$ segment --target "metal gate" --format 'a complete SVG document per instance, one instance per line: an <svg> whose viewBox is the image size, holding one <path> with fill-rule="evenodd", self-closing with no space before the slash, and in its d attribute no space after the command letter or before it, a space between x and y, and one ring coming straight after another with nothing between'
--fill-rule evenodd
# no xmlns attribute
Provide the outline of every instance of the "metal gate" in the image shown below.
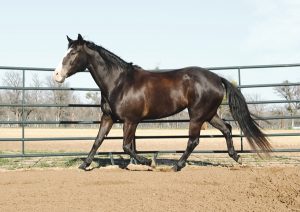
<svg viewBox="0 0 300 212"><path fill-rule="evenodd" d="M0 66L0 71L9 70L14 70L22 72L22 86L17 87L5 86L0 86L0 92L4 90L19 90L22 94L22 103L10 104L4 102L0 102L0 108L17 107L22 109L22 116L20 121L8 121L0 120L0 125L9 125L16 124L20 125L22 132L22 136L19 138L10 138L0 137L0 142L20 142L21 146L21 150L20 153L13 153L9 154L0 152L0 158L23 157L38 157L61 156L73 156L86 155L88 154L83 152L43 153L26 153L26 142L31 141L59 141L82 140L94 140L96 137L61 137L49 138L45 137L41 138L27 137L25 132L27 125L32 124L46 125L53 124L99 124L99 121L29 121L25 120L24 114L25 108L32 107L36 108L45 107L98 107L101 105L93 104L27 104L25 101L25 95L27 90L48 90L93 91L99 91L99 89L91 88L78 88L73 87L69 88L47 87L39 87L41 88L25 86L26 73L32 71L47 72L51 72L55 69L24 67L10 67ZM300 64L279 64L277 65L266 65L244 66L214 67L208 67L209 70L213 71L226 71L228 70L235 71L237 75L237 85L239 89L254 88L258 88L282 86L300 86L300 82L294 83L281 83L259 84L242 84L243 70L258 69L264 72L264 69L274 69L283 68L300 67ZM247 104L280 104L300 102L299 98L298 100L273 100L255 101L247 102ZM138 143L138 139L161 139L172 138L176 139L181 138L188 138L188 136L180 135L168 135L164 136L136 136L135 139ZM300 120L300 115L289 116L285 116L271 116L259 118L254 118L257 120L279 120L289 119ZM240 138L240 150L237 152L245 153L252 152L248 150L244 150L244 136L240 130L240 133L232 135L235 137ZM147 120L141 123L152 123L189 122L189 120ZM292 133L285 133L267 134L268 137L289 136L298 137L300 143L300 133L296 132L296 133L290 132ZM181 153L181 150L161 151L137 151L139 153L155 153ZM205 150L201 151L194 151L194 153L223 153L228 152L225 150ZM276 152L300 152L300 149L275 149ZM125 154L122 152L101 152L97 154L104 154L108 155L117 154ZM212 138L224 136L220 135L208 135L200 137ZM122 137L108 137L105 139L122 139ZM300 68L296 70L300 72ZM226 121L234 121L229 119Z"/></svg>

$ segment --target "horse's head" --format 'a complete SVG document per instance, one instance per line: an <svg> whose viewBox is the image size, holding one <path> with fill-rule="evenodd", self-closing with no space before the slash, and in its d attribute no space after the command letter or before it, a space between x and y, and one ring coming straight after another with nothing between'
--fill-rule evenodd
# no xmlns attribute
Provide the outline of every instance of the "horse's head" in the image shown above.
<svg viewBox="0 0 300 212"><path fill-rule="evenodd" d="M79 33L78 36L77 40L74 40L70 39L67 35L68 42L69 42L67 51L61 62L55 70L53 74L53 77L55 81L60 83L64 82L65 78L66 78L78 72L83 71L87 68L87 55L85 49L84 51L84 46L86 42Z"/></svg>

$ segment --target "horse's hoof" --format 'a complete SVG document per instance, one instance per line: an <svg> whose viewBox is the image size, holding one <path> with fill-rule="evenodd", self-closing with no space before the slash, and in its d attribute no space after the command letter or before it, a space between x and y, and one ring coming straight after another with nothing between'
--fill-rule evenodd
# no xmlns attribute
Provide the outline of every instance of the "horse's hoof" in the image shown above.
<svg viewBox="0 0 300 212"><path fill-rule="evenodd" d="M240 155L237 155L235 159L236 162L240 164L242 164L242 157L241 159Z"/></svg>
<svg viewBox="0 0 300 212"><path fill-rule="evenodd" d="M151 164L150 167L155 168L156 167L156 163L155 160L151 160Z"/></svg>
<svg viewBox="0 0 300 212"><path fill-rule="evenodd" d="M78 168L82 170L87 171L87 169L88 165L86 163L82 163Z"/></svg>
<svg viewBox="0 0 300 212"><path fill-rule="evenodd" d="M237 163L242 164L242 157L239 156L238 160L237 158Z"/></svg>
<svg viewBox="0 0 300 212"><path fill-rule="evenodd" d="M181 171L182 167L177 166L179 165L174 165L171 169L171 171L176 172Z"/></svg>
<svg viewBox="0 0 300 212"><path fill-rule="evenodd" d="M150 160L146 160L144 165L149 166L151 167L152 163L152 160L148 159Z"/></svg>

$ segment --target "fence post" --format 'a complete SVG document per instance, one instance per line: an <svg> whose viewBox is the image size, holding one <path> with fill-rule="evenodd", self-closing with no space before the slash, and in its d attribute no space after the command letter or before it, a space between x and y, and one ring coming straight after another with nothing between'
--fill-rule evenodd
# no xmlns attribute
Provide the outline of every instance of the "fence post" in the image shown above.
<svg viewBox="0 0 300 212"><path fill-rule="evenodd" d="M112 152L109 152L109 156L111 161L111 165L115 166L113 165L115 165L113 156Z"/></svg>
<svg viewBox="0 0 300 212"><path fill-rule="evenodd" d="M22 155L25 155L25 106L24 108L25 104L25 69L23 69L22 72L22 119L21 123L22 127Z"/></svg>
<svg viewBox="0 0 300 212"><path fill-rule="evenodd" d="M244 149L243 146L243 134L241 128L240 131L240 141L241 147L241 151L242 153ZM241 71L239 67L238 70L238 85L241 86ZM241 90L241 88L239 87L240 92Z"/></svg>

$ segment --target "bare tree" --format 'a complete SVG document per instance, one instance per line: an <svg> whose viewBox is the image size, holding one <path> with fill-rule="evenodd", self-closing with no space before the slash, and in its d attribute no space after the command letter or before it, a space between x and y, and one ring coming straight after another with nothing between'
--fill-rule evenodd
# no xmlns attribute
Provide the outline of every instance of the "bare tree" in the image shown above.
<svg viewBox="0 0 300 212"><path fill-rule="evenodd" d="M48 92L48 98L46 99L50 100L51 103L56 104L59 106L54 108L53 109L54 111L55 121L58 121L67 120L70 116L71 115L69 110L68 109L68 108L60 106L58 105L61 105L70 104L72 97L73 92L72 91L60 90L52 90ZM48 87L61 88L65 88L69 87L68 83L58 83L53 80L51 76L50 75L47 79L47 83L46 81ZM59 126L60 126L60 124L56 125Z"/></svg>
<svg viewBox="0 0 300 212"><path fill-rule="evenodd" d="M3 107L0 107L0 120L5 120L6 119L5 115L5 111ZM3 93L4 92L0 91L0 104L3 104L4 103L3 98Z"/></svg>
<svg viewBox="0 0 300 212"><path fill-rule="evenodd" d="M28 103L33 104L41 104L45 102L45 95L42 90L40 90L38 89L44 85L44 82L40 79L38 74L33 74L32 79L30 86L33 87L38 88L35 90L31 90L28 94ZM31 119L32 117L34 121L38 121L45 120L45 108L32 107L31 110L32 108Z"/></svg>
<svg viewBox="0 0 300 212"><path fill-rule="evenodd" d="M276 116L281 116L281 117L285 115L286 111L285 113L285 108L281 106L276 105L272 107L271 110L271 114L275 115ZM284 129L286 127L285 122L285 120L283 119L279 119L281 120L272 121L272 123L276 123L277 126L274 128Z"/></svg>
<svg viewBox="0 0 300 212"><path fill-rule="evenodd" d="M92 102L90 103L99 104L100 104L101 100L101 93L96 91L97 92L94 92L90 91L86 93L86 99L90 101Z"/></svg>
<svg viewBox="0 0 300 212"><path fill-rule="evenodd" d="M22 80L20 74L12 71L13 72L7 72L4 74L3 83L4 86L15 87L21 87L22 85ZM4 102L8 104L21 104L22 100L22 91L20 90L6 90L4 94ZM21 112L20 108L14 107L10 107L9 110L11 112L14 114L16 120L18 121L21 116ZM8 113L8 117L9 121L11 119L9 114Z"/></svg>
<svg viewBox="0 0 300 212"><path fill-rule="evenodd" d="M252 113L253 114L257 116L258 117L262 117L265 112L266 108L266 105L262 104L251 104L250 103L249 108ZM252 95L247 97L247 99L253 102L258 102L262 100L260 95L258 94L254 94ZM257 121L260 126L262 126L262 122L263 121L259 120Z"/></svg>
<svg viewBox="0 0 300 212"><path fill-rule="evenodd" d="M71 107L73 108L69 108L70 120L73 121L81 120L83 115L84 116L85 116L86 110L88 108L76 107ZM72 94L71 98L72 103L77 104L81 104L81 100L80 100L79 96L78 96L73 93ZM76 125L72 124L71 127L77 127L75 126L79 127L79 125ZM89 117L90 119L93 117Z"/></svg>
<svg viewBox="0 0 300 212"><path fill-rule="evenodd" d="M274 90L278 95L288 101L300 100L300 86L278 86L280 87L275 87ZM289 112L290 116L295 116L300 108L300 103L298 102L288 102L285 107L288 112ZM292 123L291 124L293 129L294 125L294 119L292 119ZM287 80L286 79L283 83L285 84L290 82Z"/></svg>
<svg viewBox="0 0 300 212"><path fill-rule="evenodd" d="M86 93L86 99L90 102L88 103L100 105L101 103L101 92L93 92L91 91ZM100 119L102 112L100 108L90 108L89 113L88 111L88 116L93 117L95 120L95 116L96 117Z"/></svg>
<svg viewBox="0 0 300 212"><path fill-rule="evenodd" d="M10 90L6 90L4 93L3 97L3 101L7 103L8 104L15 105L22 104L22 98L23 93L25 93L24 100L27 101L28 99L28 92L24 92L21 90L16 89L12 89ZM22 78L20 73L12 71L11 71L4 73L3 84L5 86L7 86L15 88L23 86L22 85ZM16 121L21 121L24 117L24 120L27 120L29 115L32 111L32 109L27 107L23 109L20 107L12 106L14 107L9 107L9 111L13 113L14 116ZM8 113L8 118L10 121L10 117Z"/></svg>

